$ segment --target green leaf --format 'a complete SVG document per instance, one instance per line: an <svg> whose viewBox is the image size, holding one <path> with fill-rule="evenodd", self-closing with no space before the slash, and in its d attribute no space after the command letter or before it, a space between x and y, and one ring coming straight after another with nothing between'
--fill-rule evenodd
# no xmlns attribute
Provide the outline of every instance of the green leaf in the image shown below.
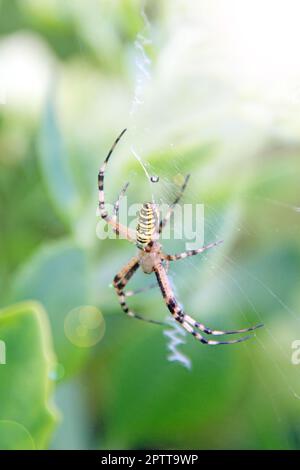
<svg viewBox="0 0 300 470"><path fill-rule="evenodd" d="M40 137L40 158L43 175L53 202L59 213L66 220L71 221L75 219L78 214L80 203L77 190L74 182L73 177L57 121L56 115L51 96L48 101L44 115Z"/></svg>
<svg viewBox="0 0 300 470"><path fill-rule="evenodd" d="M80 348L70 342L65 334L64 327L65 319L69 312L78 307L88 304L87 285L87 264L85 252L70 242L55 243L45 246L36 253L20 271L17 276L12 295L17 300L34 299L40 301L47 309L53 333L55 349L64 376L69 376L77 371L89 354L87 348Z"/></svg>
<svg viewBox="0 0 300 470"><path fill-rule="evenodd" d="M28 302L11 306L0 311L0 336L2 343L5 347L5 357L2 353L2 363L0 367L1 384L0 389L0 449L45 449L50 438L57 420L57 413L50 399L52 391L52 382L49 375L55 361L54 355L50 338L50 331L45 311L40 304L33 302Z"/></svg>

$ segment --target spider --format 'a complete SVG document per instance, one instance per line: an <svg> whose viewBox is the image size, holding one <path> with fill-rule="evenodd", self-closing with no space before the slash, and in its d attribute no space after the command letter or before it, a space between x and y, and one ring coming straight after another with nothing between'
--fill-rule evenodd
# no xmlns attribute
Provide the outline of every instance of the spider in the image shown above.
<svg viewBox="0 0 300 470"><path fill-rule="evenodd" d="M129 183L123 188L114 206L113 215L109 215L105 205L104 182L104 177L107 164L116 146L126 130L125 128L115 141L102 165L98 174L99 206L100 215L106 223L111 225L116 234L121 235L130 242L136 244L138 252L123 268L114 278L113 283L121 308L127 316L153 323L164 325L165 323L145 318L132 311L126 303L126 296L133 295L139 291L133 291L125 293L124 288L140 266L145 274L155 273L156 279L167 307L175 321L181 324L184 329L202 343L208 345L232 344L248 340L252 335L245 336L229 341L218 341L206 338L203 334L215 336L250 332L264 325L260 324L239 330L218 330L212 329L199 322L184 312L174 295L167 273L169 262L182 259L199 254L221 243L221 241L209 244L200 248L187 251L177 254L165 254L159 241L159 237L172 214L176 205L180 200L187 185L190 175L187 175L177 197L169 207L165 217L159 221L157 206L151 202L144 203L139 213L138 224L135 231L119 223L118 216L120 199L125 193ZM145 290L140 288L139 292Z"/></svg>

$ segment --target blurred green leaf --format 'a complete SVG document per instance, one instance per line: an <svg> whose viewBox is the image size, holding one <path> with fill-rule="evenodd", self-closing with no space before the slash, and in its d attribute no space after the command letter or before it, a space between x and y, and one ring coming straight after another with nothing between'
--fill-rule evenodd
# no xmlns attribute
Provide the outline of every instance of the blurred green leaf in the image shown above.
<svg viewBox="0 0 300 470"><path fill-rule="evenodd" d="M17 276L12 294L13 298L18 300L33 299L40 301L47 309L53 333L55 349L58 357L58 362L64 367L66 377L76 372L88 356L87 348L79 348L73 345L66 337L64 331L64 321L69 312L75 308L88 303L87 280L87 261L85 252L72 243L66 241L42 247L28 262L21 270Z"/></svg>
<svg viewBox="0 0 300 470"><path fill-rule="evenodd" d="M60 215L62 216L64 220L70 222L74 220L79 213L80 202L73 178L67 155L65 151L62 137L60 132L54 107L51 96L48 100L43 119L39 142L40 142L40 158L43 175L46 184L51 198Z"/></svg>
<svg viewBox="0 0 300 470"><path fill-rule="evenodd" d="M21 304L14 305L0 311L0 339L4 342L6 351L6 363L0 366L1 387L0 392L1 407L0 412L0 449L41 449L46 448L57 421L57 413L50 401L51 397L52 382L49 375L55 360L50 338L50 331L46 315L41 305L33 302L29 302Z"/></svg>
<svg viewBox="0 0 300 470"><path fill-rule="evenodd" d="M1 298L5 297L11 281L10 277L17 267L27 259L42 242L51 239L65 235L66 229L56 216L45 193L44 186L40 178L34 153L29 156L32 149L30 148L23 161L19 162L11 168L7 167L1 168L0 175L0 216L1 220L0 241L0 245L6 248L1 250L0 257L0 271L3 272L3 279L0 284Z"/></svg>

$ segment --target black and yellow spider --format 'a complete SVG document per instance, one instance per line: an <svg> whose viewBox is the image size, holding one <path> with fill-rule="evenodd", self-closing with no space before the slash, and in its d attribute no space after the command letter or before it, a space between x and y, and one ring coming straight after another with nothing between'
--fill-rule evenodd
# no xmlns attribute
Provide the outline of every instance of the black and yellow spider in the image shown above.
<svg viewBox="0 0 300 470"><path fill-rule="evenodd" d="M222 331L209 328L185 313L175 298L164 264L198 254L216 245L221 242L213 243L195 250L186 251L182 253L173 255L165 254L158 240L161 233L183 193L189 178L189 174L185 179L178 196L170 206L165 217L160 222L156 205L151 202L144 203L139 213L137 229L134 231L119 223L117 219L120 199L127 189L128 183L123 189L114 207L113 215L109 215L106 209L104 191L104 175L108 161L116 145L127 129L124 129L114 143L100 169L98 176L99 204L100 215L107 223L111 225L114 231L138 246L138 252L114 278L113 283L122 309L126 315L154 323L165 324L154 320L148 320L133 312L128 306L125 299L128 294L132 295L135 292L125 293L124 288L140 266L145 274L154 273L166 304L174 319L187 331L203 344L213 345L224 344L232 344L247 340L250 335L229 341L218 341L206 339L199 331L214 336L249 332L263 326L262 324L238 330Z"/></svg>

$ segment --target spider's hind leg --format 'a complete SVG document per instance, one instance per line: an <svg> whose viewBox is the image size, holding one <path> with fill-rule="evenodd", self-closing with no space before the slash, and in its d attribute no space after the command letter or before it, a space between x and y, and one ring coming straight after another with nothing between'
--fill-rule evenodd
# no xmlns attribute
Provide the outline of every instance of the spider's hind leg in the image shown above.
<svg viewBox="0 0 300 470"><path fill-rule="evenodd" d="M244 336L244 337L232 340L224 341L209 340L202 336L195 328L198 328L202 331L207 334L217 335L222 334L241 333L255 329L263 325L258 325L255 327L251 327L248 329L232 331L230 332L214 330L207 328L202 324L198 322L188 315L182 310L175 297L171 287L165 270L161 263L155 267L155 273L163 296L167 306L173 317L181 326L203 344L211 345L228 344L235 344L249 339L252 336Z"/></svg>
<svg viewBox="0 0 300 470"><path fill-rule="evenodd" d="M209 335L218 336L223 335L227 335L243 333L253 331L263 326L263 324L259 324L246 328L234 330L214 330L195 320L191 317L189 315L185 315L185 318L188 323L194 327L205 333Z"/></svg>
<svg viewBox="0 0 300 470"><path fill-rule="evenodd" d="M126 302L126 294L124 290L127 284L136 271L139 267L139 261L137 258L133 258L115 277L113 281L113 285L115 289L118 296L120 305L123 311L127 316L141 320L151 323L162 325L166 325L165 323L150 319L145 318L137 314L130 309Z"/></svg>
<svg viewBox="0 0 300 470"><path fill-rule="evenodd" d="M126 291L125 294L126 297L130 297L147 291L154 288L158 287L157 283L155 283L148 285L148 286L136 289L137 290Z"/></svg>

